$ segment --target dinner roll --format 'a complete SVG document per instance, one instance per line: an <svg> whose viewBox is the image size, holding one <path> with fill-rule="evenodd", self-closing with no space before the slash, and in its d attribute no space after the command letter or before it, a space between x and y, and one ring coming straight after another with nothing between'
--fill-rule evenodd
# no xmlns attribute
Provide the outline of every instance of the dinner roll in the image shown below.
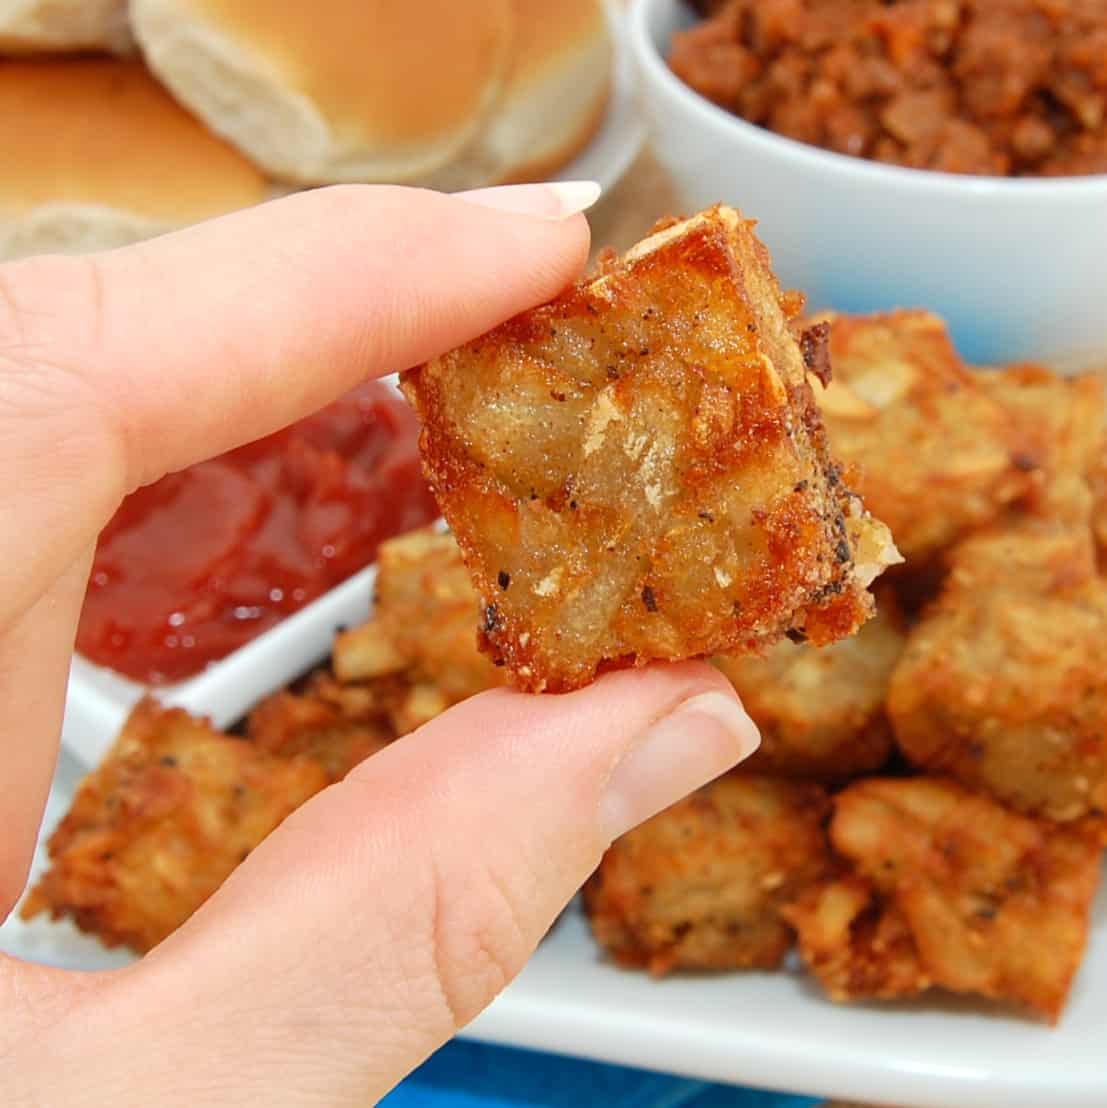
<svg viewBox="0 0 1107 1108"><path fill-rule="evenodd" d="M489 124L478 144L488 164L487 183L507 183L545 178L573 158L592 137L601 122L611 82L612 50L602 0L511 0L517 23L511 76ZM464 186L486 182L465 181Z"/></svg>
<svg viewBox="0 0 1107 1108"><path fill-rule="evenodd" d="M300 183L427 180L470 144L496 103L509 70L514 26L510 0L484 0L474 4L445 0L132 0L132 25L151 66L183 102L275 176Z"/></svg>
<svg viewBox="0 0 1107 1108"><path fill-rule="evenodd" d="M44 252L79 252L122 245L265 199L269 191L264 177L235 150L210 133L172 99L138 62L107 59L0 62L0 149L12 152L0 181L0 257L9 258Z"/></svg>
<svg viewBox="0 0 1107 1108"><path fill-rule="evenodd" d="M0 0L0 52L7 53L93 49L126 50L131 43L127 17L127 0Z"/></svg>

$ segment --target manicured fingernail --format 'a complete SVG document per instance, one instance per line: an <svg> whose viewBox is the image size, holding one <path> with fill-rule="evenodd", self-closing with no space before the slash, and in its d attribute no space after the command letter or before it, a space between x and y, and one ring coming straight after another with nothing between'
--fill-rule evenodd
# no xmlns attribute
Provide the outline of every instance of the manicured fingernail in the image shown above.
<svg viewBox="0 0 1107 1108"><path fill-rule="evenodd" d="M601 818L604 831L613 840L749 757L760 746L759 732L736 698L720 692L706 692L681 703L671 713L655 722L615 767L601 804Z"/></svg>
<svg viewBox="0 0 1107 1108"><path fill-rule="evenodd" d="M562 220L584 211L593 206L601 194L601 185L591 181L571 181L498 187L457 193L457 198L498 210L541 217L553 220Z"/></svg>

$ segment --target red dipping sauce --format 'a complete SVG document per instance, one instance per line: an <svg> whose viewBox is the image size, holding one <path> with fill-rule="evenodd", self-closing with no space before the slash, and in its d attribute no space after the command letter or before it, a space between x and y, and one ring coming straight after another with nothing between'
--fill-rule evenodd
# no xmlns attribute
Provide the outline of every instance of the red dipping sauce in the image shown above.
<svg viewBox="0 0 1107 1108"><path fill-rule="evenodd" d="M285 430L144 487L127 497L100 536L77 636L77 649L89 659L144 682L163 683L187 678L241 646L374 560L381 540L431 521L439 513L419 471L416 419L406 404L386 387L374 381L357 388L326 409Z"/></svg>

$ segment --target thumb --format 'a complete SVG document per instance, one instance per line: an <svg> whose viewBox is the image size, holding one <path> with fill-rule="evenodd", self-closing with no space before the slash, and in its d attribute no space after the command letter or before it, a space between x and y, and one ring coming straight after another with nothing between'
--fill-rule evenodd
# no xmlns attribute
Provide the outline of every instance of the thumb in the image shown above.
<svg viewBox="0 0 1107 1108"><path fill-rule="evenodd" d="M732 766L757 748L758 734L723 678L705 664L687 664L610 674L588 688L568 695L533 697L501 689L473 698L377 755L292 815L185 927L100 996L92 1020L116 1041L135 1039L121 1082L154 1088L160 1074L142 1070L172 1065L172 1103L194 1103L203 1088L227 1090L226 1103L363 1105L386 1091L488 1005L517 972L615 838ZM100 1037L82 1023L85 1046Z"/></svg>

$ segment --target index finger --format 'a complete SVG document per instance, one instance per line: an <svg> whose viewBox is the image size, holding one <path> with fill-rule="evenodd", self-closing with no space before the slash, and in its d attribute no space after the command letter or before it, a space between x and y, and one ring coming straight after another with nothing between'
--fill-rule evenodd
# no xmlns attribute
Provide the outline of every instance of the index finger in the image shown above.
<svg viewBox="0 0 1107 1108"><path fill-rule="evenodd" d="M583 219L559 220L504 210L429 191L390 187L346 186L299 194L99 258L71 285L64 270L80 263L57 261L47 306L32 304L37 341L52 363L66 365L92 382L126 436L132 485L267 433L327 403L363 378L406 368L488 329L504 319L555 294L576 275L588 251L587 225ZM35 289L22 290L17 266L10 280L20 301L33 300Z"/></svg>
<svg viewBox="0 0 1107 1108"><path fill-rule="evenodd" d="M322 406L368 376L402 369L434 355L555 294L576 275L587 255L588 233L584 218L558 219L564 200L549 186L532 187L525 215L507 198L495 211L488 196L465 198L395 187L345 186L301 194L101 257L36 259L0 268L0 472L21 473L19 487L9 487L0 504L0 563L25 565L27 592L0 600L0 625L13 608L25 607L95 534L127 490L271 432ZM18 555L29 548L42 555L29 563Z"/></svg>

